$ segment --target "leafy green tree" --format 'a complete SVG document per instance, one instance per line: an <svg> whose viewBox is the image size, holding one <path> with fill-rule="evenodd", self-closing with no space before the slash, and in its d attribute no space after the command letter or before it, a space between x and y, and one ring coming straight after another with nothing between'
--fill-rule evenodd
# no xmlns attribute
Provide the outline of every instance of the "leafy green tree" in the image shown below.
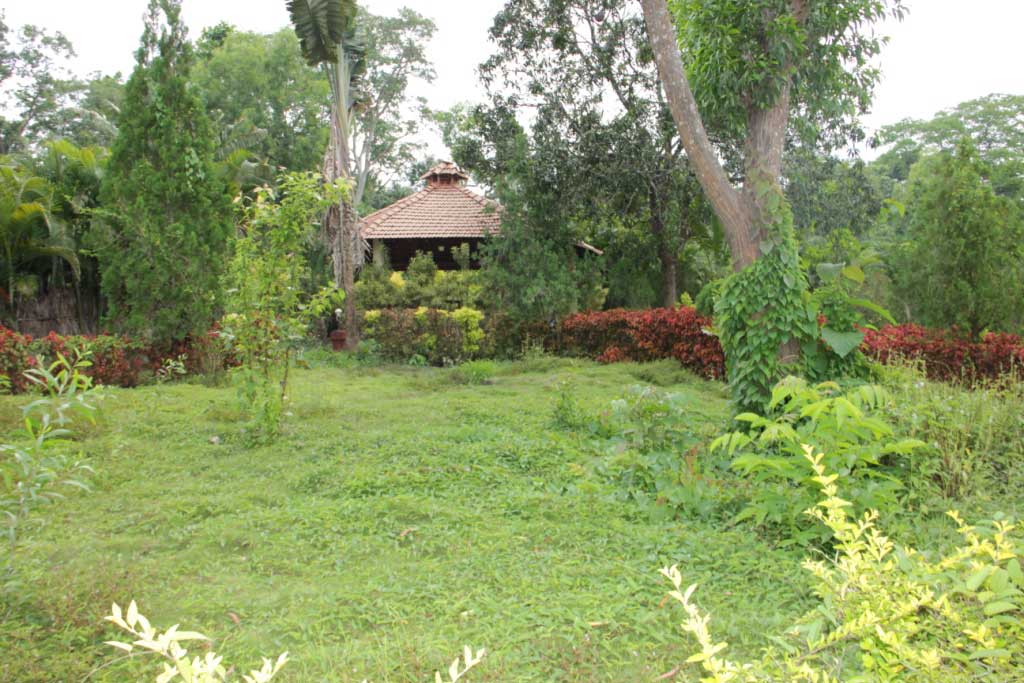
<svg viewBox="0 0 1024 683"><path fill-rule="evenodd" d="M865 236L874 225L883 206L884 197L875 179L861 159L846 160L801 147L787 152L784 159L783 172L786 196L792 208L795 228L801 238L827 237L838 231L847 230L857 236Z"/></svg>
<svg viewBox="0 0 1024 683"><path fill-rule="evenodd" d="M895 181L906 181L914 164L923 157L936 152L954 150L965 136L970 139L980 159L987 165L994 191L998 194L1024 200L1024 95L1006 95L995 94L965 102L941 112L928 121L907 119L883 128L872 141L874 145L885 148L884 152L872 165L877 172Z"/></svg>
<svg viewBox="0 0 1024 683"><path fill-rule="evenodd" d="M76 55L71 42L60 32L51 33L32 25L23 26L16 34L17 44L11 45L8 35L10 31L0 17L0 113L0 155L30 149L62 125L62 118L76 95L84 86L70 74L65 64Z"/></svg>
<svg viewBox="0 0 1024 683"><path fill-rule="evenodd" d="M284 168L295 171L311 171L320 167L329 136L328 127L330 86L321 72L309 68L302 58L294 31L283 29L275 34L263 35L220 27L218 31L204 35L197 48L199 56L191 79L202 94L204 103L218 136L218 149L222 159L239 150L246 150L250 157L265 161L273 168Z"/></svg>
<svg viewBox="0 0 1024 683"><path fill-rule="evenodd" d="M735 276L726 283L718 304L718 321L735 401L742 408L757 408L768 401L770 388L783 373L782 362L798 357L800 341L817 333L805 305L805 278L799 267L792 217L781 186L783 153L788 129L795 122L804 139L835 139L855 132L854 117L866 109L879 72L870 63L884 42L870 26L889 13L902 16L902 0L841 0L826 3L814 0L755 0L739 3L728 0L673 0L671 13L667 0L640 0L667 100L690 163L721 223L731 251ZM730 174L708 130L739 153L737 175ZM800 111L800 117L791 121L791 112Z"/></svg>
<svg viewBox="0 0 1024 683"><path fill-rule="evenodd" d="M352 121L351 141L354 187L352 202L357 208L363 205L368 189L386 187L394 184L415 164L423 146L415 141L425 115L425 102L422 98L410 102L407 89L413 79L428 83L435 79L434 69L426 53L426 46L437 31L433 21L405 7L395 16L377 16L361 10L357 20L365 53L365 71L360 79L361 103Z"/></svg>
<svg viewBox="0 0 1024 683"><path fill-rule="evenodd" d="M61 122L53 134L68 140L78 147L89 148L111 147L117 136L117 120L124 102L125 85L120 73L112 75L95 74L83 84L83 88L72 105L65 110Z"/></svg>
<svg viewBox="0 0 1024 683"><path fill-rule="evenodd" d="M193 56L180 15L180 0L151 0L135 69L127 85L117 138L102 187L103 223L92 234L102 274L102 289L108 307L106 319L115 327L156 341L179 340L210 325L220 304L220 278L231 228L231 207L224 183L217 176L213 162L214 145L212 130L198 95L188 82Z"/></svg>
<svg viewBox="0 0 1024 683"><path fill-rule="evenodd" d="M670 307L677 303L680 278L680 254L691 239L707 234L711 218L699 203L700 190L689 169L653 63L642 16L633 5L599 0L518 0L505 3L490 32L499 49L481 66L481 75L490 92L493 113L536 111L532 128L533 147L559 173L561 201L575 206L575 220L589 222L602 229L604 239L613 243L619 230L648 233L626 251L608 252L617 271L654 271L658 278L650 302ZM619 264L619 257L632 262Z"/></svg>
<svg viewBox="0 0 1024 683"><path fill-rule="evenodd" d="M1019 330L1024 322L1024 218L1020 209L1008 198L999 196L987 178L991 172L969 140L964 138L953 152L943 152L920 161L912 168L906 200L907 240L896 263L896 281L902 296L907 300L916 319L927 325L946 327L956 325L976 339L985 330L1002 331Z"/></svg>
<svg viewBox="0 0 1024 683"><path fill-rule="evenodd" d="M597 292L599 283L594 263L589 259L579 259L574 251L578 239L576 227L565 211L557 185L549 182L551 169L532 159L526 135L521 130L514 141L514 150L503 177L497 181L497 193L503 207L501 235L486 240L481 250L483 289L489 308L501 311L516 321L552 321L564 315L595 306L591 300Z"/></svg>

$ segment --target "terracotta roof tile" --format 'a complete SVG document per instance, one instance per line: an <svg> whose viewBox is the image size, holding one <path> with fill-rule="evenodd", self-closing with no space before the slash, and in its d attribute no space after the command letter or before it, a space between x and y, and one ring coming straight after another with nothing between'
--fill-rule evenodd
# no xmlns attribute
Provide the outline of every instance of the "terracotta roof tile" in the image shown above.
<svg viewBox="0 0 1024 683"><path fill-rule="evenodd" d="M365 239L461 238L481 238L501 231L500 208L498 204L460 186L453 185L432 185L392 205L367 216L361 222L361 235Z"/></svg>

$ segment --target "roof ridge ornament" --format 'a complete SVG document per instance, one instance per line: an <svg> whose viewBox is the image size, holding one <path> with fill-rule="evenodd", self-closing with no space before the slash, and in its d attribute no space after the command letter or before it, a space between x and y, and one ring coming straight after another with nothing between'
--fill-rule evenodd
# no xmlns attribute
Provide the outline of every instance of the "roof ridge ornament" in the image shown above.
<svg viewBox="0 0 1024 683"><path fill-rule="evenodd" d="M450 161L442 161L421 176L421 180L427 180L427 187L450 186L464 186L470 177L457 165Z"/></svg>

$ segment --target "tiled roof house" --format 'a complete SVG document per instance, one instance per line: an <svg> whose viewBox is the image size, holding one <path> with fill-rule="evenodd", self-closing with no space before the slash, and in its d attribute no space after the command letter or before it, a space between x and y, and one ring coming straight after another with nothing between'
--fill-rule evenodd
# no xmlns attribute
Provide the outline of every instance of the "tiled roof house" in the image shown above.
<svg viewBox="0 0 1024 683"><path fill-rule="evenodd" d="M424 189L362 219L360 226L362 238L372 246L375 261L382 256L382 251L386 249L391 266L397 270L404 270L417 251L432 252L439 267L443 269L457 268L450 251L465 242L474 250L486 236L499 233L501 225L500 205L469 190L465 186L469 178L458 166L450 162L442 162L421 177L427 182Z"/></svg>

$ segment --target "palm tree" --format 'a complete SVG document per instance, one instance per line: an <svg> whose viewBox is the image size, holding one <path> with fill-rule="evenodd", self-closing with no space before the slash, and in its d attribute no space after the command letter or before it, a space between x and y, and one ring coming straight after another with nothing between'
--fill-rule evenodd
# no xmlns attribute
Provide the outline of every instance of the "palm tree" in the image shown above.
<svg viewBox="0 0 1024 683"><path fill-rule="evenodd" d="M80 277L79 261L73 243L59 221L52 220L49 211L51 188L45 178L27 174L14 166L1 166L0 171L0 252L3 256L0 271L6 283L6 299L10 306L13 325L18 326L18 298L34 294L38 282L34 274L21 270L26 264L42 259L58 258L70 265L75 281Z"/></svg>
<svg viewBox="0 0 1024 683"><path fill-rule="evenodd" d="M99 197L109 155L109 149L101 147L79 147L66 140L56 140L46 144L47 154L40 158L37 173L50 183L52 196L48 209L49 218L64 234L69 246L73 246L79 255L81 274L73 282L79 330L83 333L96 330L100 305L100 276L97 259L81 249L86 243L95 212L99 207ZM52 282L56 287L65 285L63 264L55 257L51 272Z"/></svg>
<svg viewBox="0 0 1024 683"><path fill-rule="evenodd" d="M365 50L356 35L356 20L358 9L355 0L287 0L287 5L304 57L311 66L321 66L327 75L332 91L331 116L331 142L325 158L324 174L329 183L339 179L351 179L352 158L349 145L352 118L357 101L357 90L360 79L365 70ZM337 207L328 212L324 220L324 237L331 251L336 286L344 290L346 297L345 327L347 336L346 346L351 349L358 343L354 288L355 271L362 253L361 240L357 230L357 217L350 196L346 196Z"/></svg>

